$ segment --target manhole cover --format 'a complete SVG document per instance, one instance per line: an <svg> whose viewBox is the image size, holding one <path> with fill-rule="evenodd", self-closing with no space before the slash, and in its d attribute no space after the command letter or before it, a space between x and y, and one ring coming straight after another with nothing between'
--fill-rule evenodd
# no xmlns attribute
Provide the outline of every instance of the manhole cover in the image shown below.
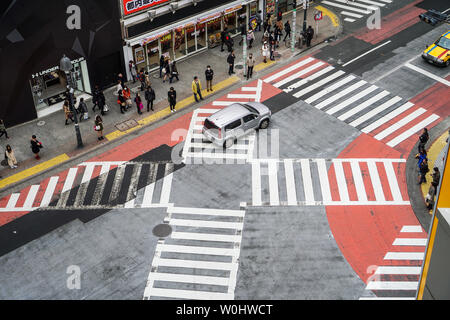
<svg viewBox="0 0 450 320"><path fill-rule="evenodd" d="M167 224L159 224L153 228L152 233L157 237L164 238L168 236L172 233L172 228Z"/></svg>
<svg viewBox="0 0 450 320"><path fill-rule="evenodd" d="M238 64L234 66L236 67L234 68L239 69L243 69L243 65L242 64Z"/></svg>
<svg viewBox="0 0 450 320"><path fill-rule="evenodd" d="M41 126L45 125L45 121L39 121L37 124L37 126Z"/></svg>

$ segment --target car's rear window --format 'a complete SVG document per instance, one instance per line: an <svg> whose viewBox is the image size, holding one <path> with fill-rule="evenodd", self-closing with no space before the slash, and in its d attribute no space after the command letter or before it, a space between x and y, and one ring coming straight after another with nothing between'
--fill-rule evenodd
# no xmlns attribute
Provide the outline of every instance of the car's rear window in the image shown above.
<svg viewBox="0 0 450 320"><path fill-rule="evenodd" d="M204 122L204 127L207 129L219 129L215 124L207 119Z"/></svg>

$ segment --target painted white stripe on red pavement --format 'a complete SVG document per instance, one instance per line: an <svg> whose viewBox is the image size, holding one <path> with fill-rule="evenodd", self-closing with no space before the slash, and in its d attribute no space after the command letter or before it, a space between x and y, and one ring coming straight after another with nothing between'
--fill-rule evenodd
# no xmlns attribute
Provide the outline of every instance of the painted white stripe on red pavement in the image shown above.
<svg viewBox="0 0 450 320"><path fill-rule="evenodd" d="M390 141L387 144L388 146L393 147L397 145L414 134L426 127L441 117L437 116L439 115L433 114L428 117L415 125Z"/></svg>
<svg viewBox="0 0 450 320"><path fill-rule="evenodd" d="M365 133L369 133L390 120L414 106L414 104L407 102L386 115L380 118L374 122L362 129L361 131ZM389 108L389 107L402 100L402 98L396 96L378 107L369 112L365 115L349 124L355 126L356 126L366 121L375 115Z"/></svg>
<svg viewBox="0 0 450 320"><path fill-rule="evenodd" d="M310 62L315 60L314 58L308 57L308 58L301 61L291 66L286 68L263 80L264 82L269 83L291 72Z"/></svg>

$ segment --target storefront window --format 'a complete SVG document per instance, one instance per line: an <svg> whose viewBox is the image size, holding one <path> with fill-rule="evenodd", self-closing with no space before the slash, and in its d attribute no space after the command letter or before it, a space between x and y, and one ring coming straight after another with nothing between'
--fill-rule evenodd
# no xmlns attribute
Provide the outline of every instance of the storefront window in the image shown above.
<svg viewBox="0 0 450 320"><path fill-rule="evenodd" d="M147 65L146 56L144 48L138 45L134 47L133 48L134 60L136 64L138 70L142 70L141 69L145 70Z"/></svg>
<svg viewBox="0 0 450 320"><path fill-rule="evenodd" d="M188 53L195 52L196 50L196 43L195 39L196 35L195 25L191 25L187 27L186 26L185 33L186 31L187 47L187 51Z"/></svg>
<svg viewBox="0 0 450 320"><path fill-rule="evenodd" d="M196 25L197 41L197 50L199 50L205 47L206 47L206 24L204 23L202 24L198 24Z"/></svg>
<svg viewBox="0 0 450 320"><path fill-rule="evenodd" d="M238 29L236 23L237 23L236 12L232 12L232 13L225 15L224 16L224 26L226 26L227 27L230 34L234 34L238 32Z"/></svg>
<svg viewBox="0 0 450 320"><path fill-rule="evenodd" d="M258 4L257 2L253 2L251 3L250 4L250 9L249 7L250 13L250 17L255 16L257 14L258 8Z"/></svg>
<svg viewBox="0 0 450 320"><path fill-rule="evenodd" d="M160 38L162 54L168 57L173 61L174 60L173 47L172 33L171 32L166 35Z"/></svg>
<svg viewBox="0 0 450 320"><path fill-rule="evenodd" d="M207 27L208 43L208 47L214 47L220 44L221 38L221 17L214 19L207 22Z"/></svg>
<svg viewBox="0 0 450 320"><path fill-rule="evenodd" d="M186 38L185 29L183 28L178 28L174 30L174 46L175 58L180 58L186 55Z"/></svg>
<svg viewBox="0 0 450 320"><path fill-rule="evenodd" d="M152 69L158 67L159 65L159 53L158 40L155 40L147 44L148 65L148 69Z"/></svg>

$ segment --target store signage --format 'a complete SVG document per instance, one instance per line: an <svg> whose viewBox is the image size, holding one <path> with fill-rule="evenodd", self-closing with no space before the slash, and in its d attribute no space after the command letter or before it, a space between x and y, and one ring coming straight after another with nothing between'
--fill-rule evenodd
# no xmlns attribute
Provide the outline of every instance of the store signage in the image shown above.
<svg viewBox="0 0 450 320"><path fill-rule="evenodd" d="M32 74L32 77L33 79L40 76L53 72L60 69L59 66L55 66L37 73ZM71 61L72 64L75 64L85 60L85 58L84 57L80 57L80 58L72 60Z"/></svg>
<svg viewBox="0 0 450 320"><path fill-rule="evenodd" d="M322 16L322 11L317 11L314 16L314 19L315 21L322 20L323 14Z"/></svg>
<svg viewBox="0 0 450 320"><path fill-rule="evenodd" d="M235 11L236 11L242 8L242 5L238 5L227 9L225 11L224 10L225 14Z"/></svg>
<svg viewBox="0 0 450 320"><path fill-rule="evenodd" d="M126 15L140 11L169 1L170 0L123 0L123 11L124 15Z"/></svg>

